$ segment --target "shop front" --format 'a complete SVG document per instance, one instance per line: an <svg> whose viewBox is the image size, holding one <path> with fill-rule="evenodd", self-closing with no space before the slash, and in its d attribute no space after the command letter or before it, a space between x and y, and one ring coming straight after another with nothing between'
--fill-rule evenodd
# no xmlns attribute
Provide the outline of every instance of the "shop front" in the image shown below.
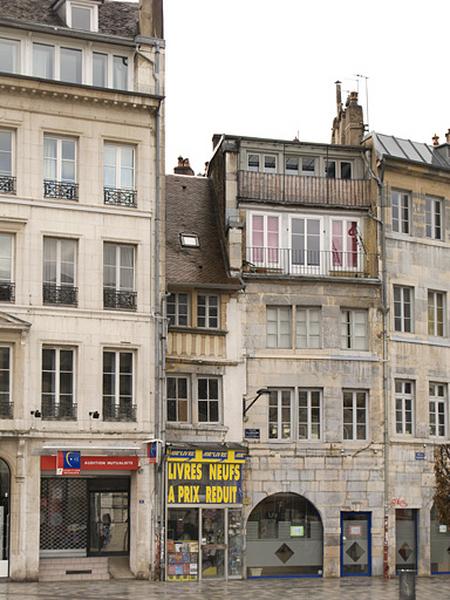
<svg viewBox="0 0 450 600"><path fill-rule="evenodd" d="M41 456L41 507L40 530L40 558L108 556L128 555L130 546L130 481L131 473L139 468L139 460L137 456L82 456L77 452L65 452L59 465L59 456Z"/></svg>
<svg viewBox="0 0 450 600"><path fill-rule="evenodd" d="M243 495L242 484L246 452L239 450L217 449L185 449L169 447L166 454L166 488L167 492L166 513L166 579L170 581L194 581L208 579L237 579L243 577L243 522L242 507Z"/></svg>

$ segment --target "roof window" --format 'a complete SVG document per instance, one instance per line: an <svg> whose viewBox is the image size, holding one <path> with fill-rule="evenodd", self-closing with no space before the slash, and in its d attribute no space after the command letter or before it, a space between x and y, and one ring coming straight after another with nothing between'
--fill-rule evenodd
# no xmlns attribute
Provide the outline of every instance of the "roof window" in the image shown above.
<svg viewBox="0 0 450 600"><path fill-rule="evenodd" d="M199 242L199 238L197 234L193 233L180 233L180 242L182 247L197 248L200 246Z"/></svg>
<svg viewBox="0 0 450 600"><path fill-rule="evenodd" d="M85 31L98 32L98 6L101 0L58 0L52 5L68 27L79 30Z"/></svg>

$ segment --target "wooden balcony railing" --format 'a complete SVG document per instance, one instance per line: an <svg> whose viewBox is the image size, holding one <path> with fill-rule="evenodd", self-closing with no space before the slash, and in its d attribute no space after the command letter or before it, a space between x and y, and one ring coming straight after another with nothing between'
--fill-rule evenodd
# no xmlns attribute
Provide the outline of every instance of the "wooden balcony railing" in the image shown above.
<svg viewBox="0 0 450 600"><path fill-rule="evenodd" d="M211 331L203 331L186 328L184 331L181 327L169 329L167 355L173 357L191 357L217 359L223 359L226 355L226 338L224 332L218 333Z"/></svg>
<svg viewBox="0 0 450 600"><path fill-rule="evenodd" d="M238 195L241 200L245 200L274 202L284 204L302 204L362 208L368 208L370 204L370 180L364 179L337 179L322 177L301 176L241 171L238 174Z"/></svg>

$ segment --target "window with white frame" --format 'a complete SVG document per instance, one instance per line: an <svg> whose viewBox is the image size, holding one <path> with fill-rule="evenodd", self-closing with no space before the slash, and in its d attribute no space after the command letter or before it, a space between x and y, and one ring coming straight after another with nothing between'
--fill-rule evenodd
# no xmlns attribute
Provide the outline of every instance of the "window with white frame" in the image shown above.
<svg viewBox="0 0 450 600"><path fill-rule="evenodd" d="M319 389L302 388L298 390L298 438L301 440L320 440L321 436L321 422L322 400L322 391Z"/></svg>
<svg viewBox="0 0 450 600"><path fill-rule="evenodd" d="M92 31L94 32L98 30L98 10L96 5L92 6L88 6L83 3L70 2L70 5L68 2L68 9L69 13L68 18L68 26L73 27L71 28L87 31Z"/></svg>
<svg viewBox="0 0 450 600"><path fill-rule="evenodd" d="M132 145L105 143L104 148L104 186L108 188L125 189L134 189L135 185L135 149Z"/></svg>
<svg viewBox="0 0 450 600"><path fill-rule="evenodd" d="M185 423L189 421L189 385L190 383L188 377L179 375L167 375L167 422L178 422Z"/></svg>
<svg viewBox="0 0 450 600"><path fill-rule="evenodd" d="M126 90L128 89L128 67L129 61L128 57L124 56L114 55L112 59L113 63L113 89Z"/></svg>
<svg viewBox="0 0 450 600"><path fill-rule="evenodd" d="M408 234L410 233L410 222L411 200L411 195L407 192L394 190L391 194L392 222L392 231L401 233Z"/></svg>
<svg viewBox="0 0 450 600"><path fill-rule="evenodd" d="M104 350L103 355L103 419L106 421L136 421L136 416L134 402L134 353L129 351L111 350Z"/></svg>
<svg viewBox="0 0 450 600"><path fill-rule="evenodd" d="M80 84L83 83L83 50L79 48L62 47L38 42L33 42L33 76L45 79L54 79L70 83Z"/></svg>
<svg viewBox="0 0 450 600"><path fill-rule="evenodd" d="M364 309L363 310L351 309L341 309L341 349L368 350L368 311Z"/></svg>
<svg viewBox="0 0 450 600"><path fill-rule="evenodd" d="M0 178L5 178L5 181L13 175L13 132L8 130L0 129ZM4 184L0 183L0 191L9 191L7 190L3 190L3 185Z"/></svg>
<svg viewBox="0 0 450 600"><path fill-rule="evenodd" d="M442 383L435 383L429 382L429 416L430 436L437 437L447 437L447 385Z"/></svg>
<svg viewBox="0 0 450 600"><path fill-rule="evenodd" d="M4 418L10 416L12 377L12 354L10 346L0 345L0 418Z"/></svg>
<svg viewBox="0 0 450 600"><path fill-rule="evenodd" d="M393 289L394 301L394 329L395 331L412 333L414 329L413 308L413 288L411 287L394 285Z"/></svg>
<svg viewBox="0 0 450 600"><path fill-rule="evenodd" d="M267 306L266 311L266 322L267 330L266 339L268 348L291 348L292 342L291 329L292 317L291 306Z"/></svg>
<svg viewBox="0 0 450 600"><path fill-rule="evenodd" d="M216 329L219 327L219 297L216 295L211 295L197 294L197 326L200 327Z"/></svg>
<svg viewBox="0 0 450 600"><path fill-rule="evenodd" d="M16 40L4 38L0 38L0 72L9 73L17 73L20 71L19 66L19 62L20 56L19 52L20 48L20 42Z"/></svg>
<svg viewBox="0 0 450 600"><path fill-rule="evenodd" d="M52 304L73 305L77 305L76 274L76 261L77 243L75 240L44 237L43 268L43 300L44 304Z"/></svg>
<svg viewBox="0 0 450 600"><path fill-rule="evenodd" d="M198 376L197 381L197 418L199 423L219 423L221 420L221 380L217 377L210 377Z"/></svg>
<svg viewBox="0 0 450 600"><path fill-rule="evenodd" d="M132 310L136 310L135 274L135 247L127 244L118 244L108 242L104 244L104 308L116 308Z"/></svg>
<svg viewBox="0 0 450 600"><path fill-rule="evenodd" d="M69 83L82 83L82 62L83 58L82 54L82 50L70 48L60 47L60 80Z"/></svg>
<svg viewBox="0 0 450 600"><path fill-rule="evenodd" d="M42 403L41 410L43 419L64 419L71 420L76 419L75 390L75 353L73 349L64 347L44 347L42 350L42 382L41 399Z"/></svg>
<svg viewBox="0 0 450 600"><path fill-rule="evenodd" d="M14 238L12 234L2 232L0 235L0 300L9 300L6 288L13 282L13 246ZM2 289L4 285L6 289Z"/></svg>
<svg viewBox="0 0 450 600"><path fill-rule="evenodd" d="M351 269L356 269L358 266L358 222L355 220L339 219L331 219L331 241L332 263L333 269L342 267L344 270Z"/></svg>
<svg viewBox="0 0 450 600"><path fill-rule="evenodd" d="M354 441L367 439L368 419L368 395L366 391L360 390L343 390L343 439Z"/></svg>
<svg viewBox="0 0 450 600"><path fill-rule="evenodd" d="M442 200L438 198L426 197L425 200L425 211L426 237L433 239L440 240L442 239Z"/></svg>
<svg viewBox="0 0 450 600"><path fill-rule="evenodd" d="M76 149L77 143L74 139L45 134L44 137L44 180L57 181L67 183L75 183L76 179Z"/></svg>
<svg viewBox="0 0 450 600"><path fill-rule="evenodd" d="M170 293L167 299L167 316L169 320L169 325L184 327L189 326L190 322L189 315L190 310L189 294L182 292L184 293Z"/></svg>
<svg viewBox="0 0 450 600"><path fill-rule="evenodd" d="M291 217L291 248L290 265L293 273L299 271L305 274L311 273L314 274L320 269L321 259L321 219L312 217Z"/></svg>
<svg viewBox="0 0 450 600"><path fill-rule="evenodd" d="M247 170L255 172L261 171L267 173L277 173L277 156L273 154L269 154L247 153Z"/></svg>
<svg viewBox="0 0 450 600"><path fill-rule="evenodd" d="M51 45L39 43L33 43L33 76L46 79L54 79L55 75L55 47Z"/></svg>
<svg viewBox="0 0 450 600"><path fill-rule="evenodd" d="M414 393L414 382L409 380L395 379L395 406L396 428L396 433L404 435L413 435L413 427Z"/></svg>
<svg viewBox="0 0 450 600"><path fill-rule="evenodd" d="M446 327L446 294L443 292L428 290L428 335L437 336L441 337L445 335Z"/></svg>
<svg viewBox="0 0 450 600"><path fill-rule="evenodd" d="M308 307L296 306L296 348L321 348L321 307Z"/></svg>
<svg viewBox="0 0 450 600"><path fill-rule="evenodd" d="M108 55L103 53L93 52L93 69L92 82L94 86L99 87L107 87L108 83Z"/></svg>
<svg viewBox="0 0 450 600"><path fill-rule="evenodd" d="M278 266L280 258L280 246L279 242L280 238L280 219L278 215L262 214L251 214L250 237L250 247L248 253L248 260L253 264L270 267L273 266Z"/></svg>
<svg viewBox="0 0 450 600"><path fill-rule="evenodd" d="M279 389L270 391L268 402L268 438L272 440L285 440L291 438L291 434L292 426L291 422L292 418L291 414L292 408L292 390L288 389Z"/></svg>
<svg viewBox="0 0 450 600"><path fill-rule="evenodd" d="M348 161L326 160L325 163L325 177L333 179L337 178L347 180L352 178L352 163Z"/></svg>

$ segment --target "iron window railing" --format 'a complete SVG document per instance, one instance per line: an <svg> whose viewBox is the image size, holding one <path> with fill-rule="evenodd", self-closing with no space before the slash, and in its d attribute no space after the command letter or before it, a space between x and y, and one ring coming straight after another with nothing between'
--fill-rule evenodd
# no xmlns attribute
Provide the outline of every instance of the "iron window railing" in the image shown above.
<svg viewBox="0 0 450 600"><path fill-rule="evenodd" d="M0 282L0 302L15 302L15 284L11 282Z"/></svg>
<svg viewBox="0 0 450 600"><path fill-rule="evenodd" d="M104 308L120 309L125 310L136 310L137 306L137 294L135 291L121 290L117 290L113 288L104 287L103 293L104 301Z"/></svg>
<svg viewBox="0 0 450 600"><path fill-rule="evenodd" d="M15 194L16 190L16 178L12 176L6 175L0 175L0 193L11 193Z"/></svg>
<svg viewBox="0 0 450 600"><path fill-rule="evenodd" d="M73 306L77 306L78 300L78 288L73 286L59 286L52 284L43 284L43 300L44 304L51 304Z"/></svg>
<svg viewBox="0 0 450 600"><path fill-rule="evenodd" d="M77 404L69 400L64 400L59 403L44 398L42 401L42 419L47 420L77 420Z"/></svg>
<svg viewBox="0 0 450 600"><path fill-rule="evenodd" d="M0 419L12 419L13 417L13 403L7 400L3 399L1 400L0 401Z"/></svg>
<svg viewBox="0 0 450 600"><path fill-rule="evenodd" d="M338 276L343 277L376 278L378 274L376 254L368 254L361 250L341 251L325 251L308 249L298 250L288 248L248 247L246 253L244 268L245 273L263 273L269 275L306 276L318 276L327 277Z"/></svg>
<svg viewBox="0 0 450 600"><path fill-rule="evenodd" d="M104 187L104 203L108 205L114 205L130 207L137 208L137 191L132 189L120 189L108 187Z"/></svg>
<svg viewBox="0 0 450 600"><path fill-rule="evenodd" d="M118 404L116 404L108 398L109 399L103 399L103 421L128 422L132 422L136 421L136 405L132 404L127 401L123 401Z"/></svg>
<svg viewBox="0 0 450 600"><path fill-rule="evenodd" d="M44 179L44 197L48 198L70 200L78 200L78 184L71 182L65 182L53 180Z"/></svg>

